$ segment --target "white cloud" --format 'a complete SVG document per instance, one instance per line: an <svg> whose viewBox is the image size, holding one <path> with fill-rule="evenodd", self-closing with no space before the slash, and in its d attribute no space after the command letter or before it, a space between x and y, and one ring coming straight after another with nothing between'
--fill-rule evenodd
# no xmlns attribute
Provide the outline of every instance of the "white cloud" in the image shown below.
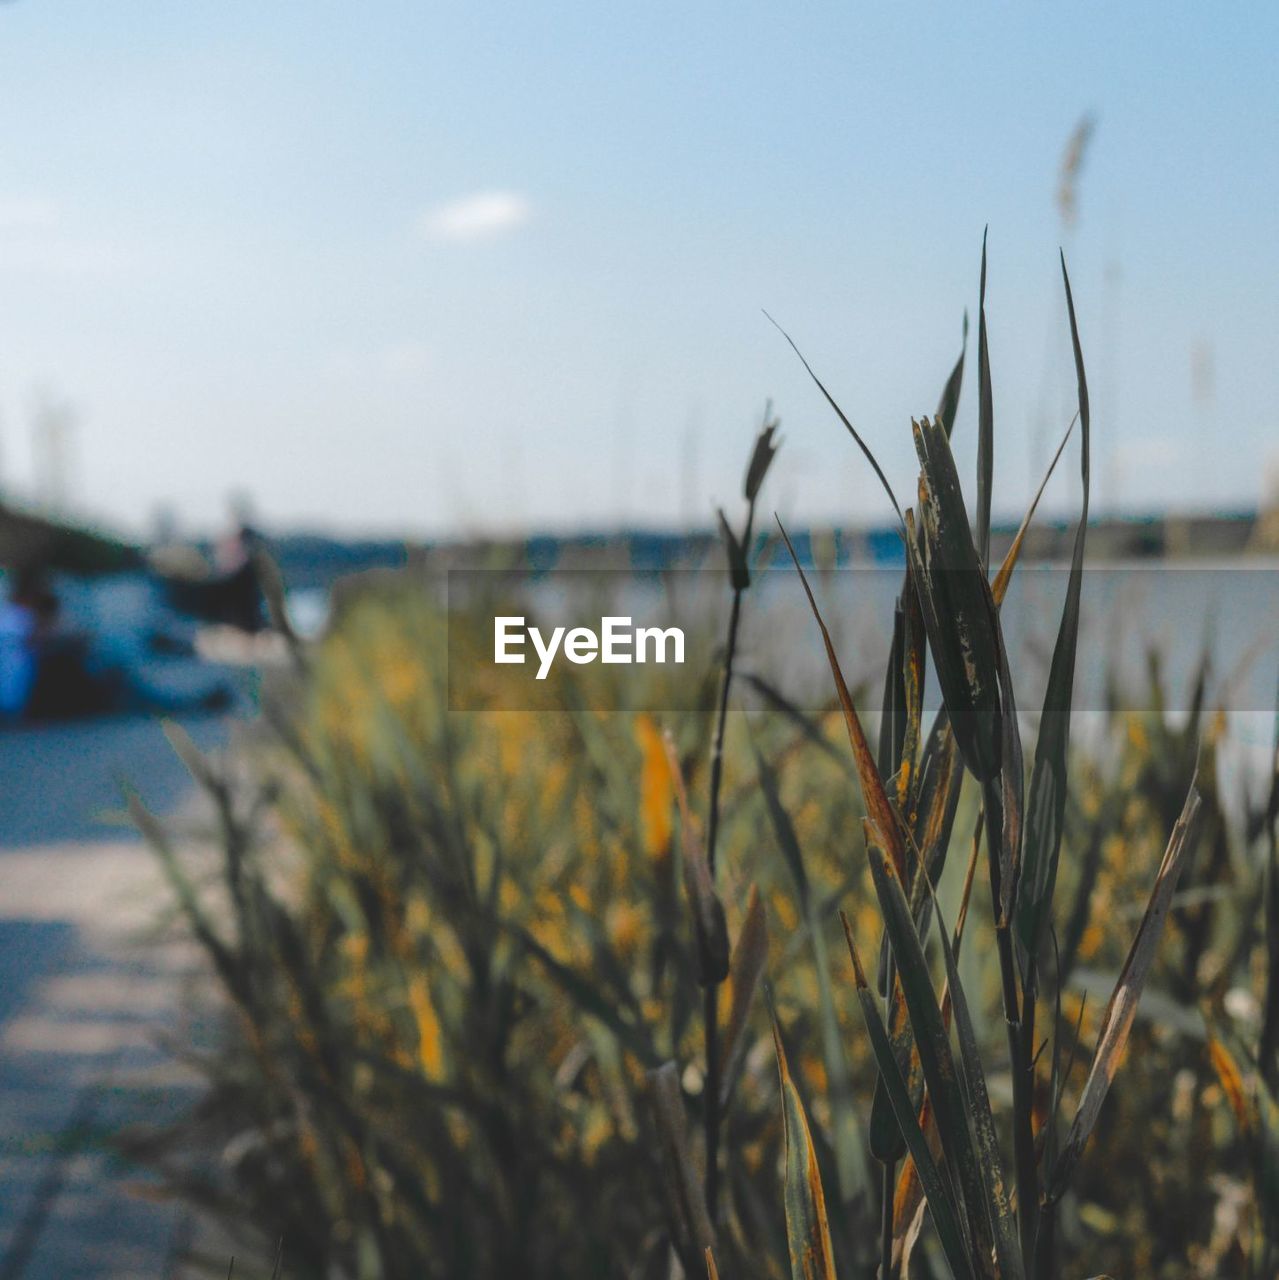
<svg viewBox="0 0 1279 1280"><path fill-rule="evenodd" d="M509 191L488 191L478 193L442 204L426 212L419 223L422 234L435 241L470 242L492 238L508 233L525 224L531 216L531 204L523 194Z"/></svg>
<svg viewBox="0 0 1279 1280"><path fill-rule="evenodd" d="M435 354L432 346L422 340L410 339L393 343L379 349L348 350L337 353L333 361L332 370L343 379L413 379L429 373L435 365Z"/></svg>

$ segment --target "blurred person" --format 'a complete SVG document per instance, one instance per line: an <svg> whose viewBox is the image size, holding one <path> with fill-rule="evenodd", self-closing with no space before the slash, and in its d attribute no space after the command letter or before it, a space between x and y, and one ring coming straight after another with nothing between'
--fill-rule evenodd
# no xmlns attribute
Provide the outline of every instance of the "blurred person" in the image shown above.
<svg viewBox="0 0 1279 1280"><path fill-rule="evenodd" d="M29 569L19 569L10 579L6 596L0 607L0 716L9 721L21 718L27 710L35 684L37 671L38 580Z"/></svg>
<svg viewBox="0 0 1279 1280"><path fill-rule="evenodd" d="M28 566L15 573L7 601L0 608L0 708L6 721L37 721L141 711L172 713L221 710L230 706L234 698L225 682L215 678L196 691L165 690L148 680L138 664L121 658L109 642L100 644L91 632L64 623L59 597L39 568Z"/></svg>
<svg viewBox="0 0 1279 1280"><path fill-rule="evenodd" d="M250 634L263 630L267 624L257 559L262 543L261 535L248 523L241 521L215 547L215 568L222 587L222 621Z"/></svg>

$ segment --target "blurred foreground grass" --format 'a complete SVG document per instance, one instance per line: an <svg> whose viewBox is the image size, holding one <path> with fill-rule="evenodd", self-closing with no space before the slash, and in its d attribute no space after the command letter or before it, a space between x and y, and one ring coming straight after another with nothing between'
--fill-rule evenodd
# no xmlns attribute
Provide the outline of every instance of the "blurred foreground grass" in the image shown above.
<svg viewBox="0 0 1279 1280"><path fill-rule="evenodd" d="M1217 757L1228 727L1202 670L1186 717L1171 716L1154 666L1146 712L1111 711L1104 734L1069 743L1083 522L1042 710L1015 707L998 611L1015 559L988 564L993 420L983 304L979 327L977 518L970 523L948 444L964 357L946 382L937 415L913 425L921 468L918 506L902 515L909 557L883 690L845 689L835 644L827 648L837 696L815 716L732 674L738 616L749 603L756 500L776 446L771 423L759 437L745 483L746 519L722 522L733 587L728 634L690 637L696 659L679 668L627 667L610 713L584 707L567 676L551 674L545 711L448 710L446 621L429 583L405 573L345 594L329 629L268 692L258 739L233 759L208 760L174 737L220 814L216 877L198 877L179 847L136 805L219 981L225 1013L213 1047L195 1055L208 1089L180 1127L130 1136L133 1153L165 1169L177 1189L284 1249L285 1273L296 1277L831 1276L1274 1276L1279 1258L1279 1117L1275 1109L1279 930L1274 767L1252 792L1218 788ZM1072 306L1086 507L1089 436L1086 381ZM945 704L931 728L922 721L925 658L931 659ZM488 647L496 601L475 601L475 646ZM860 724L874 702L880 733L873 751ZM1033 751L1020 740L1023 715L1040 728ZM639 707L690 707L658 718Z"/></svg>
<svg viewBox="0 0 1279 1280"><path fill-rule="evenodd" d="M217 1050L201 1061L210 1088L183 1128L144 1144L189 1194L286 1245L286 1273L298 1276L669 1275L661 1148L649 1109L647 1072L668 1059L685 1064L679 1086L693 1128L704 1084L694 946L679 878L678 819L659 724L644 712L445 712L444 620L424 586L407 577L356 594L299 675L272 696L278 732L251 748L252 782L232 784L213 760L198 764L225 809L223 884L191 888L190 909L229 998ZM1222 813L1210 779L1222 718L1205 713L1208 748L1200 773L1210 813L1191 875L1186 877L1096 1150L1085 1158L1062 1220L1063 1275L1244 1275L1258 1226L1248 1156L1209 1055L1200 1006L1255 1040L1266 990L1257 891L1264 823ZM729 715L722 851L729 933L739 935L754 884L768 915L767 973L828 1186L838 1186L839 1109L855 1120L848 1204L829 1210L837 1248L855 1274L873 1274L870 1174L858 1117L867 1113L875 1076L834 911L842 903L864 939L879 937L878 911L857 835L861 811L835 706L813 720L824 748L776 710ZM1153 694L1147 715L1115 714L1103 750L1075 765L1086 784L1067 814L1058 926L1066 1024L1083 1018L1073 1086L1081 1085L1090 1041L1194 766L1199 722L1172 728ZM756 1006L741 1032L740 1067L722 1136L726 1207L717 1255L721 1275L786 1275L777 1067L763 1009ZM994 948L977 937L961 958L976 1017L997 1059L1002 1033ZM669 718L692 790L704 789L714 684L690 670L706 710ZM760 759L803 851L803 892L772 828ZM216 1176L193 1183L186 1157L194 1150L217 1152ZM964 794L955 843L967 845L977 799ZM942 902L957 902L962 856L942 881ZM824 1040L822 986L826 986L839 1032ZM997 1102L1010 1096L1006 1068L991 1075Z"/></svg>

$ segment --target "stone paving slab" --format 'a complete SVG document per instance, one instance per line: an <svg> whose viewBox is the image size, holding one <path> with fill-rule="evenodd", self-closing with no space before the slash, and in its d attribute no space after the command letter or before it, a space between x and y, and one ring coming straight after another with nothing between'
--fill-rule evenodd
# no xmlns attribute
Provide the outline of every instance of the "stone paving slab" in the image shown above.
<svg viewBox="0 0 1279 1280"><path fill-rule="evenodd" d="M52 848L0 858L0 954L22 973L24 987L0 1030L0 1280L177 1275L177 1255L190 1233L183 1208L158 1201L112 1151L106 1136L121 1123L179 1105L184 1089L155 1087L153 1073L169 1071L169 1059L158 1044L159 1032L173 1025L184 968L176 951L139 951L128 942L130 928L158 897L149 853L137 843L101 844L73 850ZM16 908L38 918L2 918Z"/></svg>
<svg viewBox="0 0 1279 1280"><path fill-rule="evenodd" d="M199 955L187 944L138 940L155 929L158 909L166 900L154 856L119 819L119 781L127 776L153 807L167 811L189 794L182 771L154 722L124 722L0 733L0 1280L186 1280L227 1271L228 1242L182 1206L164 1198L153 1181L121 1161L107 1138L125 1124L172 1115L189 1098L195 1083L161 1046L162 1037L178 1030L184 985L200 972ZM192 1266L193 1252L218 1260L216 1270ZM198 736L216 742L220 727L205 722ZM236 1275L258 1274L238 1265Z"/></svg>

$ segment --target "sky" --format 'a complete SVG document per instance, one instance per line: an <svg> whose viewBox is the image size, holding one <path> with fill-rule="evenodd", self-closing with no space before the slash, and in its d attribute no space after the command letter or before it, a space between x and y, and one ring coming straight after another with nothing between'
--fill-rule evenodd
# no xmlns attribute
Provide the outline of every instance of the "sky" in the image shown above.
<svg viewBox="0 0 1279 1280"><path fill-rule="evenodd" d="M1255 507L1279 469L1279 94L1273 78L1279 11L1273 4L823 4L351 3L10 0L0 13L0 492L25 501L59 496L79 516L140 533L164 510L190 530L214 529L244 494L262 525L430 536L709 522L716 503L736 503L753 433L770 396L785 436L766 500L790 518L868 525L890 514L870 472L764 311L782 323L880 456L900 495L914 490L910 416L932 412L976 301L982 232L989 225L988 317L996 418L995 515L1018 516L1074 407L1057 249L1067 252L1093 395L1094 507L1132 511ZM1078 184L1078 221L1064 227L1054 195L1066 142L1085 113L1097 122ZM974 471L976 395L969 377L954 438L963 474ZM1063 514L1079 501L1078 454L1071 452L1046 501Z"/></svg>

